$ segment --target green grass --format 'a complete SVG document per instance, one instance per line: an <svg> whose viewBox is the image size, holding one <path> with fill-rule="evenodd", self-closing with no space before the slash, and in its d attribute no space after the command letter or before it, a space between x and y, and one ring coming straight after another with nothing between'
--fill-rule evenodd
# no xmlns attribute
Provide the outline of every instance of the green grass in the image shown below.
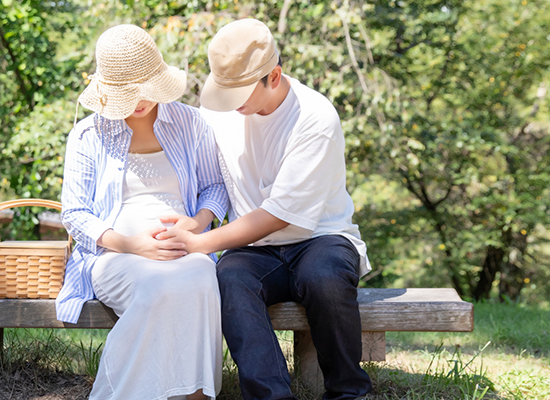
<svg viewBox="0 0 550 400"><path fill-rule="evenodd" d="M477 349L490 341L492 345L488 348L489 352L493 351L517 354L526 352L530 354L548 358L550 354L550 309L529 307L521 305L481 303L475 305L474 318L474 331L465 333L390 332L386 334L388 343L393 346L422 347L428 344L437 345L443 341L450 347L458 346L472 350Z"/></svg>
<svg viewBox="0 0 550 400"><path fill-rule="evenodd" d="M550 309L543 307L538 308L521 305L480 303L475 305L475 327L472 333L459 333L387 332L386 337L387 361L379 363L372 362L363 365L375 383L376 393L369 399L486 399L517 400L521 399L550 400ZM5 329L3 370L7 371L23 364L33 364L36 368L83 374L91 378L97 369L98 359L108 331L102 330L79 330ZM224 359L224 379L221 399L233 400L240 397L237 370L226 349ZM279 339L292 367L292 332L279 332ZM315 397L297 380L293 380L293 388L300 399L309 400Z"/></svg>
<svg viewBox="0 0 550 400"><path fill-rule="evenodd" d="M468 380L474 382L480 376L479 387L489 388L483 399L531 399L550 400L550 310L546 307L538 308L521 305L481 303L475 305L475 316L474 331L469 333L445 333L391 332L386 333L387 347L387 361L375 367L371 374L377 380L380 394L385 391L384 387L401 386L401 397L378 397L382 398L421 398L414 395L418 388L422 389L427 398L473 399L474 393ZM462 381L459 385L448 384L449 392L436 398L429 391L433 387L417 382L416 374L435 377L439 383L445 384L445 375L456 376L456 365L466 366L461 372ZM465 389L463 394L451 393L451 388L456 389ZM387 375L389 370L394 370L391 380ZM412 387L407 390L403 389L408 385ZM434 358L437 362L434 366Z"/></svg>

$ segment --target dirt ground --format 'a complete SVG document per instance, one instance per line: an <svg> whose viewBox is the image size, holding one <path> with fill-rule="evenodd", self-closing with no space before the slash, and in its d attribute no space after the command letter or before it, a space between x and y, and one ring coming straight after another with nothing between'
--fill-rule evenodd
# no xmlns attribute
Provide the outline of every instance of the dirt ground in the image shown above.
<svg viewBox="0 0 550 400"><path fill-rule="evenodd" d="M21 367L11 372L0 371L0 400L83 400L87 399L91 388L91 383L88 378L82 375L59 373L48 371L42 371L29 366L27 367Z"/></svg>

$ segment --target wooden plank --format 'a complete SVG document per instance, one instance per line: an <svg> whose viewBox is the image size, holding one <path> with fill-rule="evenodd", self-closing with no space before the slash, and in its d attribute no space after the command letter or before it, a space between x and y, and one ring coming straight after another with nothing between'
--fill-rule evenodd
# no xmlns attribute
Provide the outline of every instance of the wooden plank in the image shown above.
<svg viewBox="0 0 550 400"><path fill-rule="evenodd" d="M473 304L462 301L454 289L358 289L358 299L362 322L362 330L382 332L389 331L445 331L468 332L473 331ZM269 308L273 325L276 330L291 330L304 331L309 329L304 310L300 305L293 303L281 303Z"/></svg>
<svg viewBox="0 0 550 400"><path fill-rule="evenodd" d="M454 331L465 332L473 330L473 304L460 300L454 289L359 289L358 293L363 331L383 332L388 331ZM111 328L117 318L115 314L96 300L85 304L78 324L65 324L56 320L54 300L2 299L0 303L0 327L89 328ZM290 302L276 305L269 308L275 330L290 330L305 331L309 330L303 307Z"/></svg>
<svg viewBox="0 0 550 400"><path fill-rule="evenodd" d="M56 319L55 306L55 300L45 299L2 299L0 302L0 327L43 328L112 328L118 318L111 309L96 300L85 303L79 320L77 324L64 323Z"/></svg>

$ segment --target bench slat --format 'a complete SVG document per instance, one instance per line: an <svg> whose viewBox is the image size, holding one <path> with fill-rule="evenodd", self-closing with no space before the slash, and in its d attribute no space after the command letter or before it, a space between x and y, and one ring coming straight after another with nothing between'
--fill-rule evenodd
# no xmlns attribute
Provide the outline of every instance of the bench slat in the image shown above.
<svg viewBox="0 0 550 400"><path fill-rule="evenodd" d="M442 331L469 332L473 330L473 304L461 300L454 289L445 289L432 288L428 289L358 289L358 299L362 323L362 330L379 332L392 331ZM280 303L269 308L274 330L292 330L303 331L309 329L303 308L295 303Z"/></svg>
<svg viewBox="0 0 550 400"><path fill-rule="evenodd" d="M383 332L388 331L448 331L467 332L473 330L473 304L461 300L454 289L358 289L358 295L363 331ZM77 324L67 324L56 320L54 300L41 299L37 300L2 299L0 303L0 327L55 328L111 328L118 319L113 311L96 300L87 302L84 306L81 316ZM309 330L303 307L294 303L290 302L271 306L269 309L274 329L305 331Z"/></svg>
<svg viewBox="0 0 550 400"><path fill-rule="evenodd" d="M88 328L93 329L98 328L112 328L118 318L111 309L96 300L85 302L81 315L77 324L72 324L61 322L56 319L55 306L55 300L47 299L2 299L0 302L0 327L13 328Z"/></svg>

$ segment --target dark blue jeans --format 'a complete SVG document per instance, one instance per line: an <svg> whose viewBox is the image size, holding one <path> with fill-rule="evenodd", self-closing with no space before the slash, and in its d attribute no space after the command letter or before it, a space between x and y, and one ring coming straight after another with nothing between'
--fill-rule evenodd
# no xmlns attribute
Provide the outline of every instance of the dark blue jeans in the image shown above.
<svg viewBox="0 0 550 400"><path fill-rule="evenodd" d="M243 399L294 399L290 386L290 379L285 360L272 327L267 307L280 302L293 301L302 304L305 308L325 385L324 399L352 399L364 395L372 389L371 380L359 364L361 356L361 332L360 317L356 299L357 293L359 258L357 251L350 241L339 235L326 235L296 244L279 246L244 247L227 251L218 262L218 277L222 299L222 327L230 352L238 367Z"/></svg>

